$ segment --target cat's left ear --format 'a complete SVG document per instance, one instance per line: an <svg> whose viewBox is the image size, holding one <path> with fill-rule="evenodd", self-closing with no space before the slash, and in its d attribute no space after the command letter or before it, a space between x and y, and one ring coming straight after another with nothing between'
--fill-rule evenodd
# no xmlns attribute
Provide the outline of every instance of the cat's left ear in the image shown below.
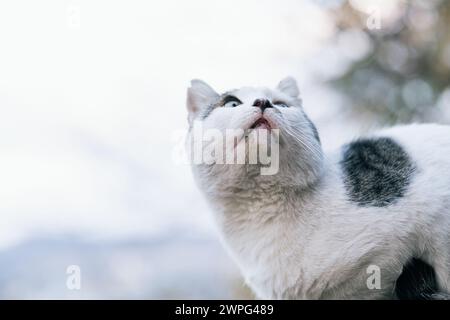
<svg viewBox="0 0 450 320"><path fill-rule="evenodd" d="M207 84L201 80L195 79L191 81L191 85L187 91L187 107L189 114L189 118L188 116L189 121L193 121L192 120L198 113L201 110L215 101L219 98L219 94Z"/></svg>
<svg viewBox="0 0 450 320"><path fill-rule="evenodd" d="M300 93L296 80L292 77L287 77L282 80L278 83L277 89L294 98L297 98Z"/></svg>

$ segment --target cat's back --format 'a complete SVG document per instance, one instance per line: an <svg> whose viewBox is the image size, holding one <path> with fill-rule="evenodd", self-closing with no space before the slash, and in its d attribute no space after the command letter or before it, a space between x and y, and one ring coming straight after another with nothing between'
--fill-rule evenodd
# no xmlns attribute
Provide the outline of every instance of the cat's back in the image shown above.
<svg viewBox="0 0 450 320"><path fill-rule="evenodd" d="M351 200L359 205L377 207L391 207L392 204L399 203L403 205L414 203L418 205L422 204L427 205L431 211L434 205L450 204L450 126L433 124L412 124L410 125L398 126L378 131L371 135L357 139L343 146L340 151L340 165L346 190Z"/></svg>
<svg viewBox="0 0 450 320"><path fill-rule="evenodd" d="M363 262L369 260L383 269L394 271L384 277L391 277L387 283L391 283L400 275L402 265L412 257L417 257L422 259L433 267L444 289L450 286L447 266L432 255L437 249L442 256L448 256L450 222L450 126L431 124L414 124L385 129L349 142L332 154L333 172L320 195L324 207L333 207L333 214L324 219L329 238L344 239L333 248L342 256L346 254L361 257ZM318 244L314 245L315 249L324 247L324 232L320 232ZM364 269L361 274L353 273L350 278L364 277ZM366 287L354 296L360 296L365 294ZM359 280L355 282L350 281L358 291ZM336 267L334 261L330 266L330 270ZM353 241L354 237L359 239L358 244ZM367 251L367 244L373 247ZM348 288L341 292L350 292ZM350 266L344 264L344 269Z"/></svg>
<svg viewBox="0 0 450 320"><path fill-rule="evenodd" d="M416 174L419 175L432 177L435 182L441 180L447 182L447 188L450 188L448 176L450 176L450 126L434 124L413 124L409 125L393 127L388 129L382 130L375 135L378 139L384 137L391 138L401 148L410 159L413 164L416 168Z"/></svg>
<svg viewBox="0 0 450 320"><path fill-rule="evenodd" d="M378 131L372 134L359 138L344 145L339 152L339 157L343 162L354 160L348 165L363 165L367 167L378 164L385 165L389 168L403 169L408 168L421 172L446 174L450 174L450 126L446 125L432 124L412 124L396 126Z"/></svg>
<svg viewBox="0 0 450 320"><path fill-rule="evenodd" d="M395 126L390 128L381 130L374 135L377 137L390 137L394 139L406 149L406 151L411 153L412 155L419 156L425 151L433 151L433 155L438 157L442 155L442 152L450 152L450 125L430 124L412 124L408 125ZM430 153L426 158L430 158Z"/></svg>

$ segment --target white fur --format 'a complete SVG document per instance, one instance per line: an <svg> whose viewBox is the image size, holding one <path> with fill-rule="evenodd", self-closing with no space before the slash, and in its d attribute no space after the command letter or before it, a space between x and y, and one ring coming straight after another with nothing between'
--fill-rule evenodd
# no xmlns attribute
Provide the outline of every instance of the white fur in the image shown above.
<svg viewBox="0 0 450 320"><path fill-rule="evenodd" d="M291 78L281 82L277 89L259 88L243 88L232 92L244 103L236 108L216 108L203 122L206 127L223 129L249 126L260 113L259 109L251 106L255 98L284 99L291 104L291 108L280 108L281 116L273 110L266 110L280 129L286 142L280 150L280 172L274 176L261 176L246 165L233 165L193 166L195 177L214 210L224 243L240 267L247 283L259 298L292 299L327 299L356 298L361 299L392 298L395 282L410 257L420 257L435 269L440 290L450 293L450 127L437 125L413 125L397 127L373 134L392 138L405 149L419 169L407 190L407 194L398 202L386 207L362 207L348 201L339 164L341 150L324 155L304 117L295 81ZM370 290L366 284L368 276L367 267L371 265L377 265L381 271L381 289ZM197 96L217 98L204 84L196 91L198 83L194 83L188 94L188 101L194 101ZM202 103L189 107L191 123L196 119ZM206 97L202 102L205 108L209 101ZM295 138L285 132L294 133Z"/></svg>

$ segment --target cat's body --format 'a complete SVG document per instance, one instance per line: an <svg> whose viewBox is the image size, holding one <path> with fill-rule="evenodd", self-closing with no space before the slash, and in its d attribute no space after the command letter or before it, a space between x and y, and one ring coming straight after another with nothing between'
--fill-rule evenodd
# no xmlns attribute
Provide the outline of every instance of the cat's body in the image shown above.
<svg viewBox="0 0 450 320"><path fill-rule="evenodd" d="M331 153L323 154L317 132L302 110L295 81L286 78L276 90L246 88L232 92L238 101L228 109L219 102L225 97L218 96L204 83L194 82L188 94L192 128L194 119L198 119L202 109L215 105L201 121L211 128L248 127L263 115L270 122L264 130L280 129L280 166L278 174L266 176L260 174L257 165L215 164L200 164L193 167L196 179L212 205L225 244L239 265L248 284L260 298L290 299L364 299L397 298L399 289L395 285L405 266L414 258L419 259L431 267L434 273L431 277L437 283L433 293L450 293L450 127L435 125L413 125L389 129L350 143ZM369 285L371 275L379 271L380 284L374 287ZM266 108L261 108L257 101L263 99L269 101Z"/></svg>

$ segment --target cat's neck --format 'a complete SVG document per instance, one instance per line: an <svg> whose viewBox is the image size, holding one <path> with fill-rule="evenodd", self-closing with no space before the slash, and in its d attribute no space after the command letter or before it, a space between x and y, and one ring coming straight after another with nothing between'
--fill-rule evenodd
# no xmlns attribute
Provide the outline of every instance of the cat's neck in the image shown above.
<svg viewBox="0 0 450 320"><path fill-rule="evenodd" d="M263 230L276 229L278 225L290 226L294 224L303 223L312 213L320 200L320 194L329 171L324 163L324 168L312 183L306 185L302 183L295 184L295 176L281 170L277 175L267 176L260 175L256 167L239 166L231 167L212 167L198 168L197 175L201 188L206 194L210 204L215 210L219 225L227 238L238 238L253 234L256 235ZM243 235L238 235L239 231Z"/></svg>
<svg viewBox="0 0 450 320"><path fill-rule="evenodd" d="M311 188L306 189L280 186L277 182L271 185L255 183L253 189L235 189L234 196L220 196L210 201L215 208L215 218L225 245L242 271L247 283L251 284L259 296L266 296L266 289L257 287L263 283L271 287L279 283L295 283L295 277L298 273L292 273L292 279L282 281L277 277L291 277L285 273L278 275L279 266L285 265L293 257L303 257L304 247L314 230L310 221L315 219L314 201L317 201L315 189ZM296 266L298 270L302 266Z"/></svg>
<svg viewBox="0 0 450 320"><path fill-rule="evenodd" d="M237 234L241 232L243 236L253 233L254 237L258 233L273 229L282 225L291 226L298 223L304 223L320 199L321 182L325 172L313 183L307 186L301 185L285 184L286 180L277 176L265 177L254 174L241 174L230 184L222 184L213 189L208 196L209 201L216 211L219 224L226 237L241 237ZM283 232L288 229L278 230Z"/></svg>

